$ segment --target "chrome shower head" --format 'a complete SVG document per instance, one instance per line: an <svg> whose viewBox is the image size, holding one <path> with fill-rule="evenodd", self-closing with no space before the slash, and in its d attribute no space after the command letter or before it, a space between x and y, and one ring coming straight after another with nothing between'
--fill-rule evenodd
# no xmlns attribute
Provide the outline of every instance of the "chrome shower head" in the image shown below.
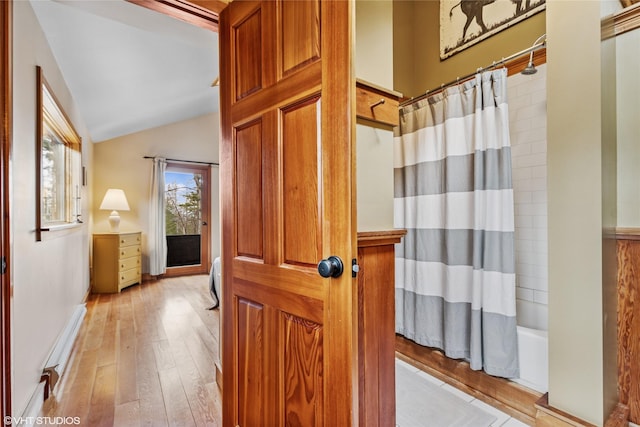
<svg viewBox="0 0 640 427"><path fill-rule="evenodd" d="M536 44L542 39L546 37L546 34L544 34L538 38L534 43L531 50L530 55L529 61L527 65L521 72L521 74L526 75L531 75L536 73L537 71L533 60L534 52L533 48L534 49L536 48Z"/></svg>
<svg viewBox="0 0 640 427"><path fill-rule="evenodd" d="M521 74L526 75L531 75L536 73L537 71L533 62L534 61L530 61L526 67L521 71Z"/></svg>

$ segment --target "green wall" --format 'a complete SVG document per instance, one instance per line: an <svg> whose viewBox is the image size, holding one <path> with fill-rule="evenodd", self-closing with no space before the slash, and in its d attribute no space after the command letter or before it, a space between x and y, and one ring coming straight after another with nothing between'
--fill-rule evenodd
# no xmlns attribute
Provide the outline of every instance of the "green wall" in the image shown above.
<svg viewBox="0 0 640 427"><path fill-rule="evenodd" d="M483 67L531 46L535 40L546 32L546 13L543 11L521 22L442 61L439 55L439 0L417 1L395 0L393 4L394 34L394 89L408 96L416 96L450 81L473 72L479 67Z"/></svg>

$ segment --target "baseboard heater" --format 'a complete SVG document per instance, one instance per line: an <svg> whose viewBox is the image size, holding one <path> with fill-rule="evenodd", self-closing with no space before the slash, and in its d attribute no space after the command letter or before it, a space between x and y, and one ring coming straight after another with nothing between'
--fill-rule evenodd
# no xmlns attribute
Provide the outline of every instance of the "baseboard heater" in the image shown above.
<svg viewBox="0 0 640 427"><path fill-rule="evenodd" d="M87 311L84 302L76 307L71 317L55 344L45 364L41 378L41 382L36 389L25 410L23 415L23 419L34 419L24 417L37 417L41 410L43 405L43 401L47 399L50 393L54 390L55 386L66 367L75 341Z"/></svg>
<svg viewBox="0 0 640 427"><path fill-rule="evenodd" d="M58 379L63 373L67 363L76 338L87 310L84 303L77 306L65 328L56 343L47 361L43 370L43 375L49 375L49 391L53 391Z"/></svg>

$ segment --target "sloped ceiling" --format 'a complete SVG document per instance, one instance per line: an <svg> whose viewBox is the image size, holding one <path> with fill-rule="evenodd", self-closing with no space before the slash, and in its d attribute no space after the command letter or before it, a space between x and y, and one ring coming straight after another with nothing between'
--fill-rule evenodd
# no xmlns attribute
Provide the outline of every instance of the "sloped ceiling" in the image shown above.
<svg viewBox="0 0 640 427"><path fill-rule="evenodd" d="M218 111L218 88L210 86L218 75L218 33L194 26L122 0L92 0L76 1L54 0L30 0L33 8L71 93L77 104L94 143L120 136Z"/></svg>

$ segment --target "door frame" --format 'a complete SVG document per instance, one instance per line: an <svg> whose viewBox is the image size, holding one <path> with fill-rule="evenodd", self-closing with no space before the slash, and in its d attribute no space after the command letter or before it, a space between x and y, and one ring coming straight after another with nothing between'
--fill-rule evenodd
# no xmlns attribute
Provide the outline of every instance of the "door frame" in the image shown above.
<svg viewBox="0 0 640 427"><path fill-rule="evenodd" d="M199 265L192 265L171 267L167 267L164 276L169 277L196 274L208 274L211 268L212 262L210 257L211 237L211 184L211 170L209 165L191 164L187 164L168 160L166 172L175 171L189 173L199 173L203 175L204 186L201 201L201 207L202 221L207 224L201 227L201 252L200 250L201 262ZM165 221L165 230L166 228L166 219Z"/></svg>
<svg viewBox="0 0 640 427"><path fill-rule="evenodd" d="M0 131L0 212L0 255L6 270L0 273L0 399L3 419L11 414L11 311L12 293L11 268L11 249L9 203L10 199L9 183L10 171L10 156L12 144L13 121L13 111L12 74L13 66L12 57L13 1L0 1L0 20L2 27L2 34L0 46L0 60L1 64L0 83L0 116L2 120L2 127Z"/></svg>

